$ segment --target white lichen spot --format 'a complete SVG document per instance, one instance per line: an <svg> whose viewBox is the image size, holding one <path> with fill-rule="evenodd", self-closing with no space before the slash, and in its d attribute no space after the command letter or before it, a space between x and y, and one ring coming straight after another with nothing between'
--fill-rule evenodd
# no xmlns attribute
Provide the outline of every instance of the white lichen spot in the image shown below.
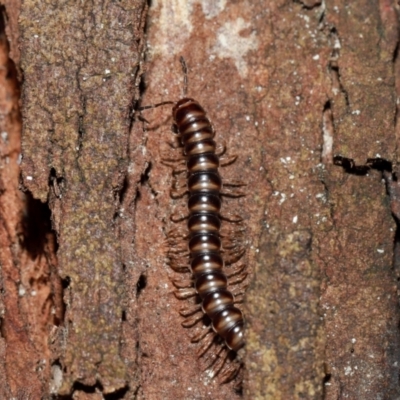
<svg viewBox="0 0 400 400"><path fill-rule="evenodd" d="M169 1L154 1L151 8L155 10L154 16L158 13L159 17L156 23L159 30L157 37L157 43L154 43L153 46L149 47L149 52L152 54L157 54L159 53L167 55L172 54L180 54L193 29L191 15L194 1L173 0Z"/></svg>
<svg viewBox="0 0 400 400"><path fill-rule="evenodd" d="M61 387L63 379L63 373L61 368L58 364L54 364L51 368L51 372L52 376L50 386L50 393L54 394L58 392Z"/></svg>
<svg viewBox="0 0 400 400"><path fill-rule="evenodd" d="M332 115L327 109L327 111L323 113L322 129L323 135L322 158L325 162L332 157L333 141L333 130Z"/></svg>
<svg viewBox="0 0 400 400"><path fill-rule="evenodd" d="M251 24L242 18L239 18L235 21L231 22L227 22L218 30L216 43L212 51L216 53L221 58L232 58L241 77L245 77L248 71L247 64L243 57L251 50L256 50L258 46L258 42L254 31L249 36L245 37L241 35L242 31L251 27Z"/></svg>
<svg viewBox="0 0 400 400"><path fill-rule="evenodd" d="M32 176L28 176L27 175L26 180L31 181L33 180L33 177Z"/></svg>
<svg viewBox="0 0 400 400"><path fill-rule="evenodd" d="M384 253L384 249L377 249L377 251L378 253L383 254Z"/></svg>
<svg viewBox="0 0 400 400"><path fill-rule="evenodd" d="M2 131L4 132L1 132L1 137L4 142L6 142L8 138L8 133L6 131Z"/></svg>
<svg viewBox="0 0 400 400"><path fill-rule="evenodd" d="M344 368L344 372L346 376L349 375L353 374L352 373L352 369L351 366L347 366Z"/></svg>
<svg viewBox="0 0 400 400"><path fill-rule="evenodd" d="M361 111L359 110L355 110L351 112L353 113L351 114L356 115L360 115Z"/></svg>
<svg viewBox="0 0 400 400"><path fill-rule="evenodd" d="M318 53L317 55L315 55L312 57L314 61L315 60L319 60L320 57Z"/></svg>
<svg viewBox="0 0 400 400"><path fill-rule="evenodd" d="M109 69L105 69L104 73L105 71L105 74L110 74L111 71Z"/></svg>
<svg viewBox="0 0 400 400"><path fill-rule="evenodd" d="M352 338L351 341L353 344L356 343L356 339L354 338Z"/></svg>
<svg viewBox="0 0 400 400"><path fill-rule="evenodd" d="M284 193L280 193L281 197L281 198L278 203L279 205L283 204L284 201L285 203L286 198L286 194Z"/></svg>
<svg viewBox="0 0 400 400"><path fill-rule="evenodd" d="M215 17L219 14L225 9L226 5L226 0L201 0L202 9L204 14L205 14L206 19L211 19Z"/></svg>
<svg viewBox="0 0 400 400"><path fill-rule="evenodd" d="M26 294L26 291L23 285L21 284L20 283L18 290L18 294L21 298L22 297Z"/></svg>
<svg viewBox="0 0 400 400"><path fill-rule="evenodd" d="M33 297L37 295L37 291L36 290L32 290L31 292L31 296L33 296Z"/></svg>
<svg viewBox="0 0 400 400"><path fill-rule="evenodd" d="M297 215L293 217L292 222L295 224L297 224L298 220L298 216Z"/></svg>

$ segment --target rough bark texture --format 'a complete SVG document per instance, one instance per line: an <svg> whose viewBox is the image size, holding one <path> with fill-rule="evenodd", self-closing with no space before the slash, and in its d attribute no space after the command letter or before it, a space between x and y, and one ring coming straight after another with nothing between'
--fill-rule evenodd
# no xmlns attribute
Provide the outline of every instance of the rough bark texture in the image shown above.
<svg viewBox="0 0 400 400"><path fill-rule="evenodd" d="M36 1L25 1L20 16L22 63L25 81L23 88L23 179L25 187L38 199L49 202L59 245L58 251L59 273L65 283L64 300L67 306L63 326L59 328L59 362L62 366L63 378L58 393L67 395L76 382L89 387L99 385L105 394L125 389L131 373L121 352L122 328L126 303L124 280L124 265L131 260L122 253L118 232L123 212L120 207L128 161L130 114L135 84L135 73L139 67L140 42L138 32L143 24L145 7L143 2L89 2L78 7L74 1L59 3ZM130 381L130 389L135 390L134 381Z"/></svg>
<svg viewBox="0 0 400 400"><path fill-rule="evenodd" d="M9 1L3 3L7 21L0 38L0 269L0 398L36 399L45 398L99 399L109 395L116 399L393 399L400 398L398 377L400 349L398 293L399 255L397 224L400 219L397 155L399 133L397 99L400 93L398 6L394 1L240 1L156 1L148 11L143 1L91 2ZM245 180L247 197L224 200L222 212L240 213L246 223L246 261L251 282L243 308L248 322L243 391L237 392L238 379L222 386L202 371L203 361L195 355L199 345L189 342L193 329L182 328L179 310L189 302L176 299L171 278L179 277L167 264L165 234L176 225L169 216L185 206L185 198L171 200L171 169L162 162L167 152L177 153L165 143L172 139L170 105L141 112L147 122L131 120L132 101L138 97L146 16L147 44L142 106L183 97L183 76L178 56L184 56L188 65L189 94L205 107L217 132L216 140L226 142L229 154L238 154L237 162L221 170L224 180ZM20 188L21 119L18 80L22 79L22 192Z"/></svg>

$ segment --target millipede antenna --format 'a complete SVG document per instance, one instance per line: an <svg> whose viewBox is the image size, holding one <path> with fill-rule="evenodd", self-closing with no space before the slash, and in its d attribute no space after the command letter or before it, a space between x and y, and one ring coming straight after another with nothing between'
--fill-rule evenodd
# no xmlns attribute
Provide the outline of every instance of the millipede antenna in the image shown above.
<svg viewBox="0 0 400 400"><path fill-rule="evenodd" d="M182 70L184 75L184 81L183 94L185 98L187 96L188 88L188 74L187 65L185 60L183 56L180 57L180 62L182 66Z"/></svg>
<svg viewBox="0 0 400 400"><path fill-rule="evenodd" d="M172 104L172 105L176 103L173 101L165 101L163 102L162 102L151 105L140 107L139 110L140 111L147 109L155 108L163 105Z"/></svg>

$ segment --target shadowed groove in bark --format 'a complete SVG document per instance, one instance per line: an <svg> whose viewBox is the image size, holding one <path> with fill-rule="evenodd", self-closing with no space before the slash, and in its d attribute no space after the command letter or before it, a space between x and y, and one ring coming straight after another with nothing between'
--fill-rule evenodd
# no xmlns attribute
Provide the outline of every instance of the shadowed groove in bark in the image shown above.
<svg viewBox="0 0 400 400"><path fill-rule="evenodd" d="M34 199L30 193L26 191L25 196L25 211L24 211L22 224L23 228L23 234L22 247L26 249L32 259L44 254L48 234L55 235L51 228L51 213L47 203L43 203L38 200ZM54 251L57 252L57 244Z"/></svg>

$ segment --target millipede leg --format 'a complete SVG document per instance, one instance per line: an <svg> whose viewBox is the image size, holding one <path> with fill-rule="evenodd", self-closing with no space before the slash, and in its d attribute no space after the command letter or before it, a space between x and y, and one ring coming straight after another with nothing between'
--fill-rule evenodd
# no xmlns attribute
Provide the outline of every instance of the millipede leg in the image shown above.
<svg viewBox="0 0 400 400"><path fill-rule="evenodd" d="M233 225L234 224L226 224L221 228L220 235L221 238L243 237L246 231L245 227L243 226L241 222L238 222Z"/></svg>
<svg viewBox="0 0 400 400"><path fill-rule="evenodd" d="M226 152L226 142L224 140L220 140L220 142L217 146L216 149L215 154L220 157Z"/></svg>
<svg viewBox="0 0 400 400"><path fill-rule="evenodd" d="M176 272L181 272L179 273L186 272L190 272L190 269L188 265L188 258L180 255L176 255L174 254L168 253L169 263L168 263L171 269L172 269Z"/></svg>
<svg viewBox="0 0 400 400"><path fill-rule="evenodd" d="M183 317L187 317L192 315L200 311L201 311L201 305L200 303L198 304L193 304L189 306L181 308L179 312Z"/></svg>
<svg viewBox="0 0 400 400"><path fill-rule="evenodd" d="M195 289L193 288L190 288L186 289L180 289L174 292L174 294L177 298L181 300L196 296L197 293Z"/></svg>
<svg viewBox="0 0 400 400"><path fill-rule="evenodd" d="M183 220L188 218L189 216L187 210L177 210L179 211L175 211L170 217L171 221L175 222L179 222Z"/></svg>
<svg viewBox="0 0 400 400"><path fill-rule="evenodd" d="M203 357L203 362L205 369L209 371L208 374L211 377L215 377L218 373L224 364L226 357L220 357L220 354L224 352L227 353L226 349L221 343L217 344L215 343L211 349L207 353L207 357Z"/></svg>
<svg viewBox="0 0 400 400"><path fill-rule="evenodd" d="M182 326L186 328L189 328L193 326L202 319L204 315L202 312L198 312L198 313L186 318L182 323ZM200 309L199 311L201 311Z"/></svg>
<svg viewBox="0 0 400 400"><path fill-rule="evenodd" d="M244 281L248 275L248 273L246 272L242 272L244 273L239 274L234 277L234 279L229 280L229 285L236 285Z"/></svg>
<svg viewBox="0 0 400 400"><path fill-rule="evenodd" d="M193 279L175 279L173 280L172 281L173 285L178 288L181 289L185 288L189 288L193 287Z"/></svg>
<svg viewBox="0 0 400 400"><path fill-rule="evenodd" d="M209 334L213 333L213 331L211 327L204 327L204 325L201 329L200 327L191 338L191 342L194 343L200 342L203 338Z"/></svg>
<svg viewBox="0 0 400 400"><path fill-rule="evenodd" d="M188 234L187 229L181 226L180 226L170 230L167 234L167 239L173 239L184 240L188 238Z"/></svg>
<svg viewBox="0 0 400 400"><path fill-rule="evenodd" d="M188 191L187 188L179 188L181 189L177 189L171 190L170 194L171 198L176 199L183 197Z"/></svg>
<svg viewBox="0 0 400 400"><path fill-rule="evenodd" d="M220 377L218 381L221 384L223 384L233 380L238 373L242 366L240 362L234 361L229 363L225 363L224 367L220 372Z"/></svg>
<svg viewBox="0 0 400 400"><path fill-rule="evenodd" d="M246 266L246 264L239 264L233 267L229 268L228 267L225 271L225 275L226 275L228 279L242 272Z"/></svg>
<svg viewBox="0 0 400 400"><path fill-rule="evenodd" d="M200 357L204 355L209 348L213 342L215 338L215 333L212 331L210 331L202 340L201 345L197 352L198 357Z"/></svg>
<svg viewBox="0 0 400 400"><path fill-rule="evenodd" d="M242 197L246 195L247 194L243 191L239 190L235 187L230 187L224 186L223 190L220 193L221 195L229 197Z"/></svg>
<svg viewBox="0 0 400 400"><path fill-rule="evenodd" d="M165 160L167 159L161 160L162 164L174 169L175 168L180 168L180 167L184 168L184 171L186 171L186 163L184 158L183 158L180 160L175 161Z"/></svg>
<svg viewBox="0 0 400 400"><path fill-rule="evenodd" d="M222 214L220 214L220 217L224 220L234 223L238 223L243 221L243 218L236 214L229 212L225 212Z"/></svg>
<svg viewBox="0 0 400 400"><path fill-rule="evenodd" d="M233 295L235 298L240 296L244 294L245 291L248 286L248 282L245 281L240 284L234 287L230 290Z"/></svg>
<svg viewBox="0 0 400 400"><path fill-rule="evenodd" d="M220 157L220 166L224 167L225 166L232 164L237 158L237 155L226 155L226 154L222 157Z"/></svg>
<svg viewBox="0 0 400 400"><path fill-rule="evenodd" d="M244 294L243 294L236 296L234 300L234 304L239 304L243 303L244 299Z"/></svg>
<svg viewBox="0 0 400 400"><path fill-rule="evenodd" d="M169 148L169 151L162 151L161 154L161 161L164 163L174 163L185 162L185 158L179 148L175 148L170 143L169 146L173 148L172 152Z"/></svg>
<svg viewBox="0 0 400 400"><path fill-rule="evenodd" d="M229 265L234 263L240 259L243 255L245 251L245 248L242 246L239 247L235 249L236 248L225 250L226 249L223 250L225 262L226 265Z"/></svg>

